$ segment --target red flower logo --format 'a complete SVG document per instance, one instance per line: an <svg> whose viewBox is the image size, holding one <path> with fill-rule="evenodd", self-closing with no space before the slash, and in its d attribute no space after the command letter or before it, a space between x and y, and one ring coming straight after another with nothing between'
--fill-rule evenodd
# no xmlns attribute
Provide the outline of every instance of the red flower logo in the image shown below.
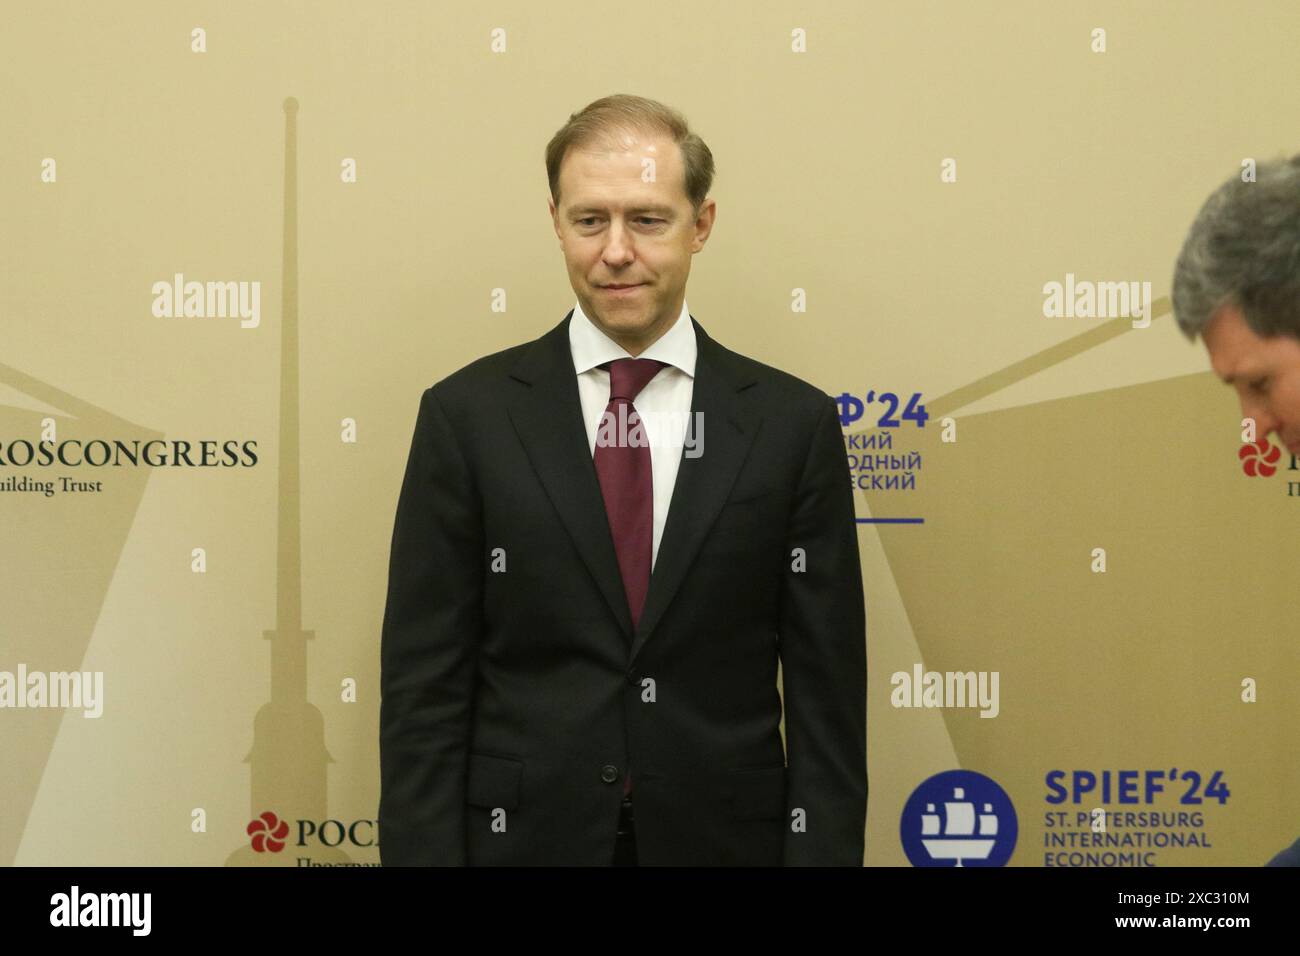
<svg viewBox="0 0 1300 956"><path fill-rule="evenodd" d="M1253 477L1270 477L1277 471L1275 464L1281 456L1281 449L1273 446L1265 439L1260 439L1252 444L1248 443L1242 446L1239 451L1239 457L1243 462L1243 470L1246 475Z"/></svg>
<svg viewBox="0 0 1300 956"><path fill-rule="evenodd" d="M280 821L274 813L268 811L263 813L248 825L247 832L251 838L251 845L256 852L279 852L285 847L285 838L289 831L288 822Z"/></svg>

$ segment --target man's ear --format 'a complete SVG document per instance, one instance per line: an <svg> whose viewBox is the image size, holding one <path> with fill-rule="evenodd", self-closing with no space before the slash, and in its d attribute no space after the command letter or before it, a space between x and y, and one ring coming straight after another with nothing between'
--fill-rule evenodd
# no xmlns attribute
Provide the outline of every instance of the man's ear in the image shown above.
<svg viewBox="0 0 1300 956"><path fill-rule="evenodd" d="M553 228L558 239L562 240L558 224L557 209L552 198L548 197L547 203L548 207L548 211L552 219Z"/></svg>
<svg viewBox="0 0 1300 956"><path fill-rule="evenodd" d="M692 254L702 250L710 235L716 218L716 201L708 197L701 205L699 212L695 216L695 233L692 244Z"/></svg>

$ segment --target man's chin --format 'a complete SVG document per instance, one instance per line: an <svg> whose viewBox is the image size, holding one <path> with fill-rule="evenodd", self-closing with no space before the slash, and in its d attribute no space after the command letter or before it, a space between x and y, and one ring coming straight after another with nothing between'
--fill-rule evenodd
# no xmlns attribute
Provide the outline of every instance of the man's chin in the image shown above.
<svg viewBox="0 0 1300 956"><path fill-rule="evenodd" d="M638 305L614 303L602 303L598 305L600 318L608 325L615 327L622 331L635 331L649 324L647 319L644 305Z"/></svg>

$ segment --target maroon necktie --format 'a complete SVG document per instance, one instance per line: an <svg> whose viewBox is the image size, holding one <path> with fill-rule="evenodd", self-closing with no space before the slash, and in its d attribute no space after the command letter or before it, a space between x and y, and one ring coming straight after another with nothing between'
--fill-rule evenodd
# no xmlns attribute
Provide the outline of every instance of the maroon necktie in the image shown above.
<svg viewBox="0 0 1300 956"><path fill-rule="evenodd" d="M642 427L637 445L629 444L627 440L639 418L632 403L644 387L666 364L657 360L625 358L601 365L610 373L610 396L594 454L594 463L601 488L634 629L638 625L647 594L652 560L653 530L653 491L650 448ZM631 792L630 772L624 780L624 794ZM602 430L614 440L602 445ZM620 405L627 405L626 410L620 418Z"/></svg>

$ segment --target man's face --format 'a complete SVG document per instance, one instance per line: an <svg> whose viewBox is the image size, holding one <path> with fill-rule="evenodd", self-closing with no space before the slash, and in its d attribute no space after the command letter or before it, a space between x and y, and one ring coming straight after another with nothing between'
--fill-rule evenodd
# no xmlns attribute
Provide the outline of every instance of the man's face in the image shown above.
<svg viewBox="0 0 1300 956"><path fill-rule="evenodd" d="M703 248L713 223L717 205L710 198L695 217L684 189L684 164L678 147L669 139L650 133L619 134L617 148L569 149L562 162L559 180L560 206L547 202L564 254L570 281L585 314L632 355L638 355L670 328L680 314L693 254ZM621 292L610 286L631 286ZM654 160L650 168L642 161Z"/></svg>
<svg viewBox="0 0 1300 956"><path fill-rule="evenodd" d="M1225 305L1219 308L1206 326L1203 336L1215 374L1237 389L1243 416L1255 418L1258 438L1263 438L1275 430L1280 441L1293 454L1300 454L1300 341L1290 336L1260 337L1247 324L1239 308L1234 305Z"/></svg>

